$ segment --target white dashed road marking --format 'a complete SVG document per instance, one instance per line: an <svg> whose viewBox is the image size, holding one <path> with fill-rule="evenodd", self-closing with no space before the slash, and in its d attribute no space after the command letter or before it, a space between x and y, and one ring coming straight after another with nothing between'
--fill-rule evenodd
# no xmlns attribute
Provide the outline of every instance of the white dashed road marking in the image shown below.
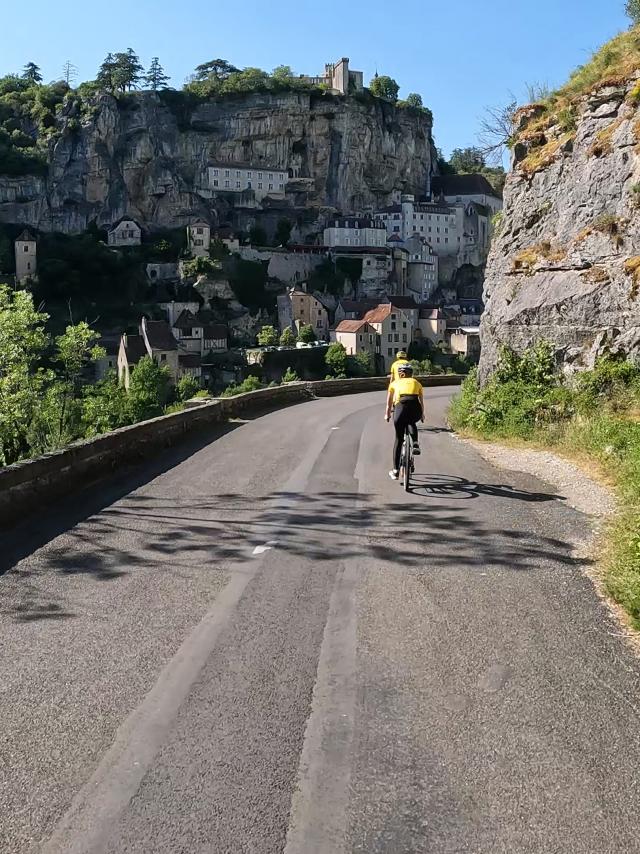
<svg viewBox="0 0 640 854"><path fill-rule="evenodd" d="M260 555L271 549L273 546L277 545L277 541L269 541L267 544L255 547L252 553L255 556Z"/></svg>

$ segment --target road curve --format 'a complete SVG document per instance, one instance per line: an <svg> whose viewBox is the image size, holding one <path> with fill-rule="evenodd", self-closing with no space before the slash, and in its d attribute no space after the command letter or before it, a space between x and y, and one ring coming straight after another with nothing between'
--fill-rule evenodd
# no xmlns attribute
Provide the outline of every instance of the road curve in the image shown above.
<svg viewBox="0 0 640 854"><path fill-rule="evenodd" d="M229 425L215 437L201 438L2 534L0 593L0 850L8 854L232 852L307 854L393 852L566 853L639 852L640 781L639 665L582 570L590 523L550 488L529 476L496 470L443 428L449 390L431 388L414 489L409 495L389 480L391 429L383 421L382 393L316 400Z"/></svg>

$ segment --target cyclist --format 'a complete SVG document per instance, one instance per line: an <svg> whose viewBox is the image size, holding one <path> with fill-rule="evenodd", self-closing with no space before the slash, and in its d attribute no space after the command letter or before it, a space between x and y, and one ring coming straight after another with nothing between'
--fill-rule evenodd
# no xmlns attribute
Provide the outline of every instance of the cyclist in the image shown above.
<svg viewBox="0 0 640 854"><path fill-rule="evenodd" d="M401 350L396 353L396 359L393 363L390 370L391 381L394 382L399 378L398 370L401 365L409 364L407 352L403 350Z"/></svg>
<svg viewBox="0 0 640 854"><path fill-rule="evenodd" d="M395 440L393 454L393 469L388 473L392 479L397 480L399 476L400 461L405 430L409 426L415 456L420 454L417 425L418 420L424 422L424 410L423 387L413 376L413 367L408 363L398 365L399 378L389 384L385 415L385 420L389 422L394 407L394 416Z"/></svg>

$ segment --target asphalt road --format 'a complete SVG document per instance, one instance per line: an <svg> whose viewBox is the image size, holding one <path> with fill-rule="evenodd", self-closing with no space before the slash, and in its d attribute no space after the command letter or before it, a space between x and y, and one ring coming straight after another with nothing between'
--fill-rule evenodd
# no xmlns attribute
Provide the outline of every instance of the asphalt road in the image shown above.
<svg viewBox="0 0 640 854"><path fill-rule="evenodd" d="M448 390L432 389L413 493L388 480L392 431L383 421L381 393L312 401L229 426L213 441L195 441L2 535L0 555L0 851L135 854L410 852L494 854L640 852L640 667L584 573L584 546L590 536L590 523L544 484L526 475L498 471L443 429Z"/></svg>

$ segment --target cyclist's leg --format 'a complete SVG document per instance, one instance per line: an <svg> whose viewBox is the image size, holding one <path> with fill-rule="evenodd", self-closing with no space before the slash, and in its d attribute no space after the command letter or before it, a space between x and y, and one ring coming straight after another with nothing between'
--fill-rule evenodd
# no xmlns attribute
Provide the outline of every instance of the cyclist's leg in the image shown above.
<svg viewBox="0 0 640 854"><path fill-rule="evenodd" d="M393 418L395 431L395 438L393 454L393 470L398 471L400 467L400 461L406 423L406 415L403 404L400 403L396 405Z"/></svg>

